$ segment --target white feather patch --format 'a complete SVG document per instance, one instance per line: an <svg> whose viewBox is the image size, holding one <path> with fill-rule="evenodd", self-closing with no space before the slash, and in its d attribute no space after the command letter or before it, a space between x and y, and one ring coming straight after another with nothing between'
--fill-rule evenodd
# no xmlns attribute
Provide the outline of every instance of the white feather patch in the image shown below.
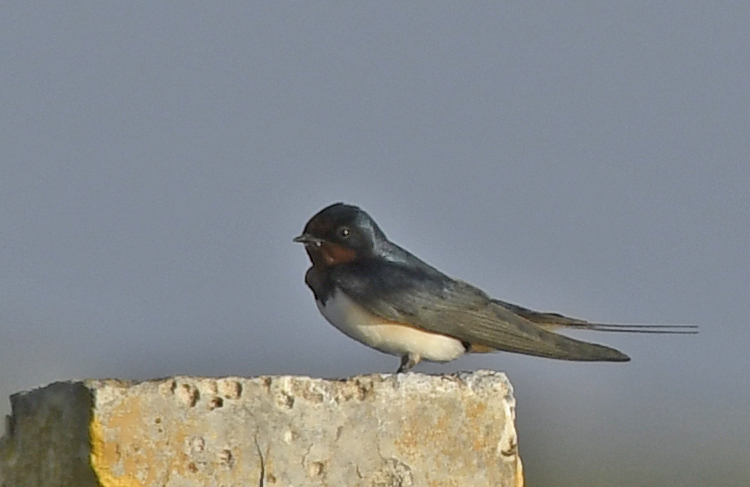
<svg viewBox="0 0 750 487"><path fill-rule="evenodd" d="M318 308L323 316L333 325L348 336L366 345L385 353L402 356L408 353L416 354L429 361L443 362L452 360L462 355L465 351L463 344L460 340L444 335L428 332L412 327L388 321L374 315L356 303L339 290L335 290L324 306L320 301L316 301Z"/></svg>

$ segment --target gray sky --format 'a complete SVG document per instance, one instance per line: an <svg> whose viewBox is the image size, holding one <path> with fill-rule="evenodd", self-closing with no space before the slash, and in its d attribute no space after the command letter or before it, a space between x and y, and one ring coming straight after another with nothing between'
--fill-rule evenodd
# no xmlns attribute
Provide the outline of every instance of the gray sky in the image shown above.
<svg viewBox="0 0 750 487"><path fill-rule="evenodd" d="M694 323L701 326L700 336L659 337L580 333L576 336L619 348L634 358L629 364L577 364L505 354L465 357L446 365L422 364L416 370L435 373L484 368L506 371L516 388L521 451L530 485L581 486L740 485L750 479L749 293L750 285L750 5L746 2L634 2L501 3L395 2L224 3L186 2L66 3L4 2L0 8L0 334L0 397L58 380L95 377L148 378L175 374L222 375L296 374L331 377L395 370L399 360L354 343L322 319L302 279L308 263L302 247L291 242L314 212L337 200L364 207L393 240L450 275L470 281L497 297L539 309L610 322Z"/></svg>

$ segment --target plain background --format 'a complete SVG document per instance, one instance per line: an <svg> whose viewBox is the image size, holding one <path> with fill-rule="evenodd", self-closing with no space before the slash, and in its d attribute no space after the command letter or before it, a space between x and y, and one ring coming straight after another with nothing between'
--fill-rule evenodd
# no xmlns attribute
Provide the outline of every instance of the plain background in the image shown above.
<svg viewBox="0 0 750 487"><path fill-rule="evenodd" d="M416 371L437 373L484 368L506 371L516 389L521 450L529 486L738 486L750 481L750 372L748 320L750 313L750 4L746 2L251 2L3 2L0 13L0 396L63 379L110 377L141 379L175 374L224 375L294 374L335 377L395 370L399 361L353 342L323 320L302 280L308 262L302 247L291 242L314 212L337 200L365 207L392 240L449 274L470 281L495 296L527 306L600 321L699 324L699 336L632 336L578 333L578 337L614 346L633 356L629 364L577 364L506 354L465 357L448 364L421 364Z"/></svg>

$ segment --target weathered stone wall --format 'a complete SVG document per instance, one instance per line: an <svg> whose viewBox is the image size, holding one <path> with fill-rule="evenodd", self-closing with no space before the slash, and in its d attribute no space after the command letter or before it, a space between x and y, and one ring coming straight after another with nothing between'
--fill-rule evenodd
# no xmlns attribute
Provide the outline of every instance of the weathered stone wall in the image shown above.
<svg viewBox="0 0 750 487"><path fill-rule="evenodd" d="M178 377L137 383L108 380L60 383L11 397L13 415L6 420L6 434L0 441L0 482L4 487L91 486L119 487L194 486L522 486L523 478L514 423L514 398L505 374L481 371L441 376L410 374L360 376L344 380L328 380L303 377L213 378Z"/></svg>

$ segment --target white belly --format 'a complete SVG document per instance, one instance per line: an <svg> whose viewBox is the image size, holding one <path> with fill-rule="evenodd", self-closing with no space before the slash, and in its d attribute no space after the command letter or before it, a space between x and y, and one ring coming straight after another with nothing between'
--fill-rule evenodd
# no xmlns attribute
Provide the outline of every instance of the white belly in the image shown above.
<svg viewBox="0 0 750 487"><path fill-rule="evenodd" d="M460 356L466 351L460 340L447 336L425 331L412 327L388 321L375 316L357 304L342 292L336 290L324 306L316 300L318 308L323 316L333 325L348 336L366 345L385 353L402 356L408 353L415 354L426 360L441 362L452 360Z"/></svg>

